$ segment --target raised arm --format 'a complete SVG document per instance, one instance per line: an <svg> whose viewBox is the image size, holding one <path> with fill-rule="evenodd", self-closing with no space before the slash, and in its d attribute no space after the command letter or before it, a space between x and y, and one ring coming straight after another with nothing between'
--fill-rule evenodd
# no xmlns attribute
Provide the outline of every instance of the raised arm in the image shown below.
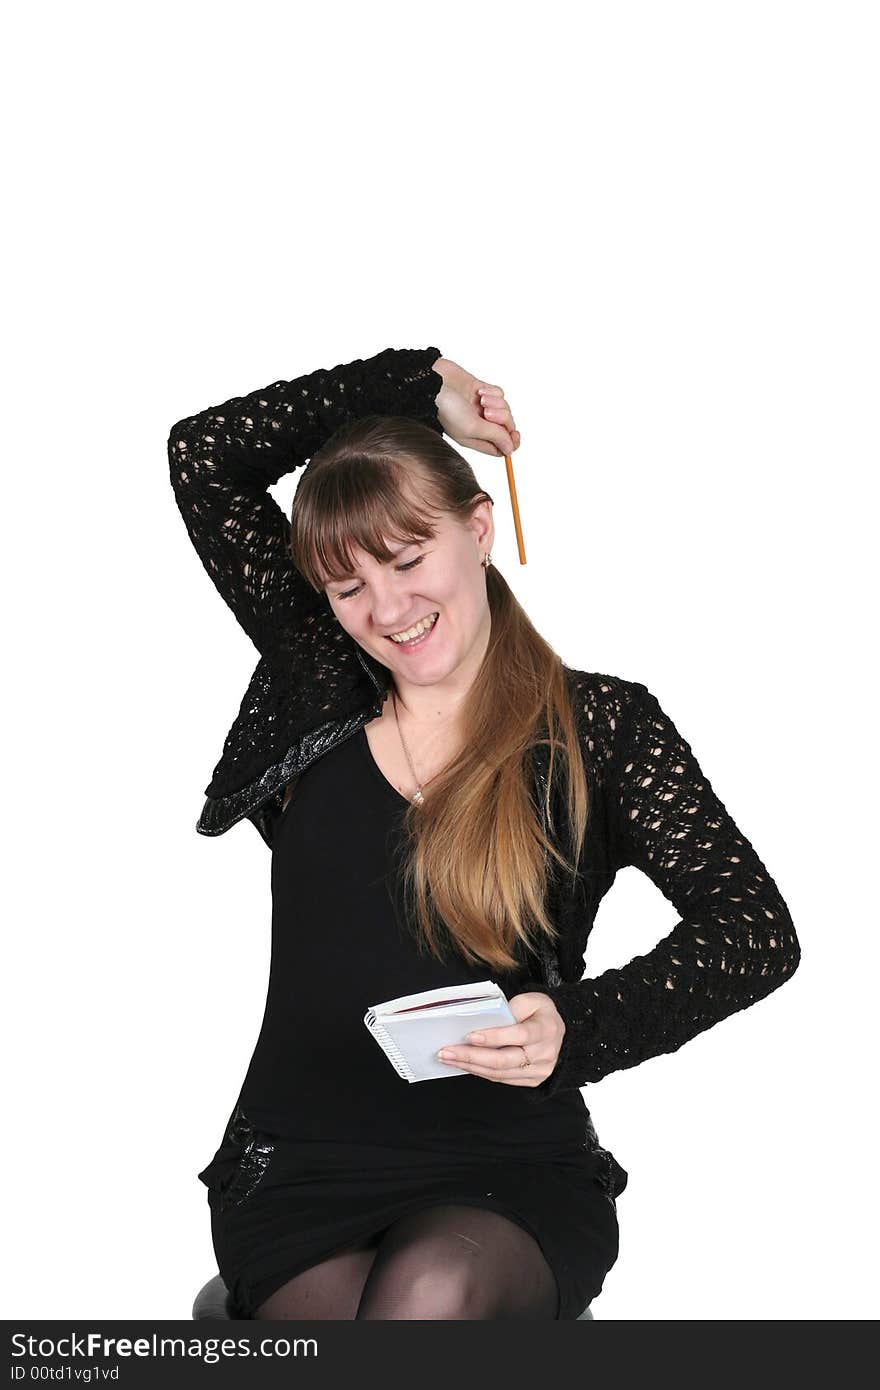
<svg viewBox="0 0 880 1390"><path fill-rule="evenodd" d="M400 415L419 420L442 433L434 401L444 381L431 365L442 356L436 347L421 349L386 349L373 357L318 370L290 381L280 381L178 421L170 430L168 452L172 487L191 540L214 584L262 655L278 644L282 630L298 626L325 600L310 587L293 564L288 551L289 519L266 490L285 474L304 464L340 426L369 413Z"/></svg>
<svg viewBox="0 0 880 1390"><path fill-rule="evenodd" d="M632 1067L659 1054L670 1053L721 1020L767 996L790 978L800 961L799 944L788 908L763 862L716 795L686 740L645 685L624 681L615 752L610 764L608 794L616 869L632 864L648 875L682 917L652 951L598 977L552 987L531 984L552 998L567 1027L555 1069L534 1091L545 1095L595 1082L613 1071Z"/></svg>

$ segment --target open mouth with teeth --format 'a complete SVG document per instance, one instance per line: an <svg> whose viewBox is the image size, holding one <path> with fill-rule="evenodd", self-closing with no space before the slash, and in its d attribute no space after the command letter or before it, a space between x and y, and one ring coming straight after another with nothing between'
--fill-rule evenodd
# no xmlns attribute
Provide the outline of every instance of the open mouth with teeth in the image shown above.
<svg viewBox="0 0 880 1390"><path fill-rule="evenodd" d="M412 627L399 634L390 635L385 639L392 642L398 647L404 650L409 650L425 644L429 639L439 620L439 612L428 615Z"/></svg>

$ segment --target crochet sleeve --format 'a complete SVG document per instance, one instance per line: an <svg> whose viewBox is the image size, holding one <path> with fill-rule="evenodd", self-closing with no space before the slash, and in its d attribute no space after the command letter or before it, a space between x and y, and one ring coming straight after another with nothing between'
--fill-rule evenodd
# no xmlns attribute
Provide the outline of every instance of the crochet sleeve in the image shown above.
<svg viewBox="0 0 880 1390"><path fill-rule="evenodd" d="M579 1087L663 1053L671 1053L714 1024L764 998L789 979L800 961L800 948L789 911L778 888L753 846L726 811L684 737L645 685L624 681L607 791L614 867L634 865L652 880L681 916L671 932L651 951L601 975L549 988L536 982L526 986L550 995L567 1026L556 1068L533 1092L537 1097Z"/></svg>
<svg viewBox="0 0 880 1390"><path fill-rule="evenodd" d="M168 438L168 454L172 488L191 541L214 585L262 655L278 643L281 629L299 626L326 599L308 584L289 558L289 519L266 489L287 473L306 463L340 426L366 414L398 415L421 421L441 433L435 401L443 379L431 366L442 354L432 347L424 349L386 349L373 357L316 371L289 381L281 380L176 422Z"/></svg>

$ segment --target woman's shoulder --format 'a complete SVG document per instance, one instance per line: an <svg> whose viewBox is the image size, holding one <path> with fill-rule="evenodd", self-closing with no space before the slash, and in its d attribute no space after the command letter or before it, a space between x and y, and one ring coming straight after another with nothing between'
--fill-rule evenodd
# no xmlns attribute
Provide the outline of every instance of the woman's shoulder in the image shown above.
<svg viewBox="0 0 880 1390"><path fill-rule="evenodd" d="M596 761L608 763L620 747L622 734L629 722L634 707L638 708L645 699L650 699L650 692L643 683L614 674L573 668L563 664L571 695L573 712L582 736L585 751Z"/></svg>
<svg viewBox="0 0 880 1390"><path fill-rule="evenodd" d="M562 663L577 712L585 715L591 720L613 720L615 725L626 713L634 701L640 700L648 692L643 683L617 675L570 667Z"/></svg>

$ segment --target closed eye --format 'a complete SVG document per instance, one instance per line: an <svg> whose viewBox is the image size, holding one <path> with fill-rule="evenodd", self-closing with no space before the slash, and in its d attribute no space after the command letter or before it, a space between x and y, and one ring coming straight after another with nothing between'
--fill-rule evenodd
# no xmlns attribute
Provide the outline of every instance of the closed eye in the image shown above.
<svg viewBox="0 0 880 1390"><path fill-rule="evenodd" d="M407 571L412 569L416 566L421 563L424 557L420 555L413 560L402 565L395 567L400 571ZM356 586L355 588L336 595L338 599L346 599L357 594L361 586Z"/></svg>

